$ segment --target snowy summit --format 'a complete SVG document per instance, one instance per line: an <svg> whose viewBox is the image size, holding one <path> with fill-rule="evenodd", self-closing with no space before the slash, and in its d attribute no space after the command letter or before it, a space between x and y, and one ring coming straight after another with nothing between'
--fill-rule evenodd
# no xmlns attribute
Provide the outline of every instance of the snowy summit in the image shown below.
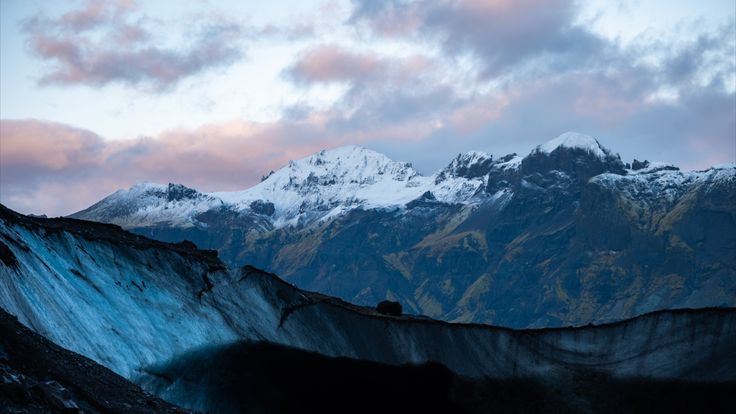
<svg viewBox="0 0 736 414"><path fill-rule="evenodd" d="M587 135L574 132L566 132L551 140L543 144L536 147L534 151L550 154L551 153L559 148L582 149L600 158L604 158L608 151L594 138Z"/></svg>

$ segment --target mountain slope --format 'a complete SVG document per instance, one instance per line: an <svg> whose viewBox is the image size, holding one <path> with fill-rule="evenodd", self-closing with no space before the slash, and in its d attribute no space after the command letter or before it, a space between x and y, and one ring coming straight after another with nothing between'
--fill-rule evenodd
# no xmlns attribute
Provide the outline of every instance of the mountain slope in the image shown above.
<svg viewBox="0 0 736 414"><path fill-rule="evenodd" d="M418 175L408 164L395 162L372 151L353 146L323 152L289 164L252 189L236 193L200 194L191 189L197 208L161 192L155 205L161 216L151 215L151 208L138 205L149 199L130 189L123 200L110 197L74 217L118 223L137 233L165 241L190 240L204 248L215 249L230 266L250 264L276 272L297 285L362 304L373 304L384 299L398 300L413 312L451 321L492 323L512 327L543 327L620 320L659 309L711 306L736 306L736 258L736 164L723 165L703 171L683 172L672 166L635 162L632 170L594 138L569 132L535 148L526 157L511 155L499 158L478 151L460 155L430 178ZM114 209L127 212L116 216L105 213ZM170 211L178 211L178 219L170 218Z"/></svg>

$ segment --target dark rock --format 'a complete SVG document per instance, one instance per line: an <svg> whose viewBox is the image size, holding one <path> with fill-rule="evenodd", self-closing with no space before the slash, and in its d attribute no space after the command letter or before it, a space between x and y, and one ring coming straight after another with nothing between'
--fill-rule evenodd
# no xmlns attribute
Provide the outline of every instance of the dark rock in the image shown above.
<svg viewBox="0 0 736 414"><path fill-rule="evenodd" d="M450 177L479 178L487 175L490 171L493 164L493 158L489 153L488 157L478 160L474 160L466 154L459 154L451 163L448 167L438 173L435 182L438 183Z"/></svg>
<svg viewBox="0 0 736 414"><path fill-rule="evenodd" d="M6 266L12 268L18 268L18 263L17 258L7 245L0 240L0 261Z"/></svg>
<svg viewBox="0 0 736 414"><path fill-rule="evenodd" d="M399 302L391 301L386 300L379 303L376 307L377 311L382 314L394 316L402 316L402 306Z"/></svg>
<svg viewBox="0 0 736 414"><path fill-rule="evenodd" d="M642 169L647 168L650 164L648 160L640 161L636 159L634 159L631 165L631 169L636 171Z"/></svg>
<svg viewBox="0 0 736 414"><path fill-rule="evenodd" d="M625 173L625 166L618 155L607 153L602 158L583 149L579 148L572 148L560 147L549 153L539 152L535 152L524 158L521 167L521 171L522 175L528 175L536 173L546 175L554 171L560 171L575 179L578 183L583 184L589 180L593 176L606 172L620 174Z"/></svg>
<svg viewBox="0 0 736 414"><path fill-rule="evenodd" d="M176 244L185 249L192 250L197 250L197 245L193 242L189 240L183 240L179 242Z"/></svg>
<svg viewBox="0 0 736 414"><path fill-rule="evenodd" d="M185 187L184 185L178 184L169 183L168 186L166 196L167 201L179 201L185 199L189 199L197 197L198 192L191 188Z"/></svg>
<svg viewBox="0 0 736 414"><path fill-rule="evenodd" d="M269 178L270 176L274 174L274 172L272 169L268 174L261 177L260 181L262 182Z"/></svg>
<svg viewBox="0 0 736 414"><path fill-rule="evenodd" d="M252 211L256 213L268 216L272 216L275 212L275 208L274 203L260 200L252 201L249 206Z"/></svg>
<svg viewBox="0 0 736 414"><path fill-rule="evenodd" d="M70 392L64 387L56 381L45 381L34 386L31 391L37 393L51 406L62 413L74 414L80 411L79 407L76 402L72 398Z"/></svg>
<svg viewBox="0 0 736 414"><path fill-rule="evenodd" d="M23 404L27 402L29 398L29 395L23 376L13 372L10 368L4 365L0 365L0 396L6 398L7 398L16 403Z"/></svg>

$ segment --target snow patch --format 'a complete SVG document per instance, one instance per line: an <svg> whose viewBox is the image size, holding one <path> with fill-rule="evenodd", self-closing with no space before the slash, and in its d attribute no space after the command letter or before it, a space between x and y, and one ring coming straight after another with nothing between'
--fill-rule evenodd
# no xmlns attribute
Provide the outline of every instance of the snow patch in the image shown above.
<svg viewBox="0 0 736 414"><path fill-rule="evenodd" d="M503 170L509 169L513 170L518 169L522 162L523 158L523 157L516 155L514 157L507 161L496 164L495 163L495 167L501 169L505 169Z"/></svg>

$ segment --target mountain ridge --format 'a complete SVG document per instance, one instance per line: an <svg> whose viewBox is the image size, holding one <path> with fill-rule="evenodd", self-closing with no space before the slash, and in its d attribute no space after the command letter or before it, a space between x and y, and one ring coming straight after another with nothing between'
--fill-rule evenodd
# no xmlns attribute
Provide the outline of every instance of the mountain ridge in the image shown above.
<svg viewBox="0 0 736 414"><path fill-rule="evenodd" d="M410 163L392 160L383 154L357 145L348 145L328 150L323 150L298 160L290 161L283 167L264 177L261 182L247 189L238 191L204 193L180 184L170 183L166 185L145 182L137 184L126 190L119 190L89 208L69 216L74 217L113 222L127 228L155 225L164 222L179 226L192 226L193 216L218 207L226 207L239 212L247 210L259 215L265 205L266 217L281 216L270 221L274 228L298 224L300 216L315 215L317 220L330 218L355 208L387 208L403 206L429 192L438 202L470 204L473 198L481 193L481 187L489 185L488 177L492 169L506 170L519 167L523 159L512 153L495 161L492 154L473 150L458 155L447 165L429 176L420 175ZM612 155L594 139L581 134L566 133L532 150L526 158L538 153L550 154L559 149L583 150L599 158ZM152 201L152 196L166 204L165 209L173 212L152 211L151 202L135 203L145 197ZM130 211L106 212L105 203L130 203ZM139 217L126 221L122 218L127 216ZM197 200L193 204L184 200Z"/></svg>
<svg viewBox="0 0 736 414"><path fill-rule="evenodd" d="M384 176L352 171L326 151L293 163L258 185L275 189L288 187L279 197L292 200L287 205L275 199L241 199L240 207L174 186L154 187L155 198L131 197L130 204L101 200L107 207L96 212L129 211L128 205L145 205L132 220L124 214L111 217L88 210L74 217L121 223L133 232L164 241L189 240L204 248L217 250L221 258L231 266L249 264L277 273L299 286L361 304L373 304L385 299L397 300L412 312L456 322L482 322L518 327L537 327L612 321L655 310L675 307L736 306L736 262L731 255L736 248L736 163L698 171L682 171L668 164L635 161L630 166L591 137L565 133L522 157L512 154L499 158L478 151L461 154L432 176L419 176L407 163L392 162L400 179L385 187ZM359 147L346 147L355 160L367 160ZM372 159L384 166L386 158L371 152ZM325 174L313 174L315 165ZM155 208L146 207L151 199Z"/></svg>

